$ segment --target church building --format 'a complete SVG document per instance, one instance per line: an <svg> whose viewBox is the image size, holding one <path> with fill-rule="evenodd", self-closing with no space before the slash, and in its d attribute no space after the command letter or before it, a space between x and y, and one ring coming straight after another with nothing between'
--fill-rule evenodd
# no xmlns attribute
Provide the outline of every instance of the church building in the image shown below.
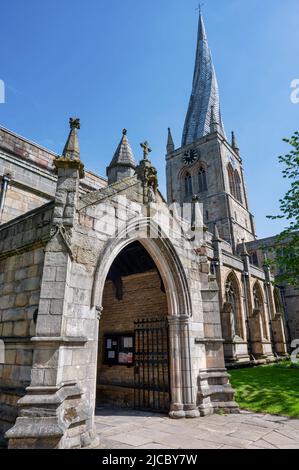
<svg viewBox="0 0 299 470"><path fill-rule="evenodd" d="M202 16L200 12L195 68L192 92L183 131L181 146L176 148L169 128L166 161L167 199L159 192L157 172L151 160L151 150L148 142L141 143L141 156L134 156L125 128L107 170L107 179L85 170L80 154L79 136L80 120L71 117L69 136L60 156L4 128L0 128L0 338L3 351L0 363L0 435L4 444L11 448L80 448L92 444L96 438L94 419L96 406L112 406L164 412L174 419L203 417L216 412L237 413L238 409L226 368L275 361L288 355L289 334L284 300L279 289L273 286L273 277L266 263L259 256L262 244L257 238L245 183L241 154L235 135L228 142L221 113L218 86ZM189 208L189 218L184 216L184 208Z"/></svg>

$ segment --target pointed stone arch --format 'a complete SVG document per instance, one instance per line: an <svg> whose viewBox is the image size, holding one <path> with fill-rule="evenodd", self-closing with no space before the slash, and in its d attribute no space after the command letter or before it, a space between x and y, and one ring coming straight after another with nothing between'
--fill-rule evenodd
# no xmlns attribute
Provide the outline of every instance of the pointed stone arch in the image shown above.
<svg viewBox="0 0 299 470"><path fill-rule="evenodd" d="M185 269L176 249L169 238L164 237L161 228L151 218L141 218L130 223L119 237L109 240L100 256L95 270L91 301L91 307L100 312L102 308L102 300L105 281L110 268L114 260L123 249L134 241L140 242L154 261L163 281L166 293L168 311L169 335L170 379L171 397L170 416L178 418L183 417L193 417L200 416L196 402L196 385L192 376L191 357L189 334L189 322L193 313L189 286ZM150 229L151 238L146 237Z"/></svg>
<svg viewBox="0 0 299 470"><path fill-rule="evenodd" d="M104 251L100 256L95 270L92 294L91 307L101 306L102 300L103 286L109 270L112 263L118 254L128 245L134 241L139 241L148 252L153 259L159 271L165 286L169 311L171 315L177 316L184 315L191 317L192 313L191 301L187 278L181 261L171 241L161 232L161 228L154 223L152 219L147 218L143 218L128 225L123 233L120 233L118 238L112 239L106 246ZM148 229L150 230L151 238L147 237ZM138 224L138 230L135 229Z"/></svg>

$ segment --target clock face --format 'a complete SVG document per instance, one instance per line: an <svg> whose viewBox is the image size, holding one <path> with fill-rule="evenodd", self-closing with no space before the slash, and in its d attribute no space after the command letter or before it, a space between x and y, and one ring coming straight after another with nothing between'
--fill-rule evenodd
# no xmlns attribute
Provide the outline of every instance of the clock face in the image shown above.
<svg viewBox="0 0 299 470"><path fill-rule="evenodd" d="M183 156L183 160L186 165L191 165L196 161L197 157L197 151L193 149L189 149L191 150L186 151Z"/></svg>

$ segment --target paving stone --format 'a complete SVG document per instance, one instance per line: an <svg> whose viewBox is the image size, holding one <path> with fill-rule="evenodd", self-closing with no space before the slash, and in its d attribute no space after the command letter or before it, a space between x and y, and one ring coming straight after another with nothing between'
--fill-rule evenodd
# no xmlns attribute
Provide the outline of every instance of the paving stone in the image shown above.
<svg viewBox="0 0 299 470"><path fill-rule="evenodd" d="M181 449L200 449L219 448L222 444L216 444L212 442L205 441L204 439L197 439L189 435L182 435L178 434L176 435L172 434L166 435L167 434L159 439L158 443L163 445L170 446Z"/></svg>
<svg viewBox="0 0 299 470"><path fill-rule="evenodd" d="M244 426L244 428L247 424L252 425L263 428L270 429L270 430L279 426L279 423L275 423L261 419L255 419L257 418L249 419L247 418L241 421Z"/></svg>
<svg viewBox="0 0 299 470"><path fill-rule="evenodd" d="M230 433L229 434L230 437L238 438L239 439L246 440L254 442L258 440L267 434L268 431L260 431L256 430L254 431L250 430L244 429L240 429L234 432Z"/></svg>
<svg viewBox="0 0 299 470"><path fill-rule="evenodd" d="M273 431L265 436L263 439L267 442L271 444L279 447L281 446L285 446L294 444L294 440L279 433L280 432Z"/></svg>
<svg viewBox="0 0 299 470"><path fill-rule="evenodd" d="M126 444L111 440L104 440L100 442L100 444L95 448L98 449L136 449L136 447L131 445Z"/></svg>
<svg viewBox="0 0 299 470"><path fill-rule="evenodd" d="M298 444L285 445L281 445L280 444L279 449L299 449L299 442Z"/></svg>
<svg viewBox="0 0 299 470"><path fill-rule="evenodd" d="M248 448L253 448L251 447L262 449L277 449L279 448L272 444L271 444L263 439L261 439L249 445Z"/></svg>
<svg viewBox="0 0 299 470"><path fill-rule="evenodd" d="M118 443L126 444L130 445L134 447L141 446L144 444L148 444L152 441L152 437L148 437L142 436L138 433L132 432L130 432L126 434L119 434L112 436L110 436L110 440L120 442Z"/></svg>
<svg viewBox="0 0 299 470"><path fill-rule="evenodd" d="M297 429L299 430L299 420L297 419L290 419L288 422L288 426L292 428Z"/></svg>
<svg viewBox="0 0 299 470"><path fill-rule="evenodd" d="M280 426L279 429L276 430L276 432L293 440L294 442L299 443L299 434L298 430L294 428L290 428L290 426Z"/></svg>
<svg viewBox="0 0 299 470"><path fill-rule="evenodd" d="M161 444L155 443L149 443L151 444L147 444L140 447L137 447L138 450L138 448L147 449L167 449L171 448L175 449L178 447L174 447L166 446Z"/></svg>
<svg viewBox="0 0 299 470"><path fill-rule="evenodd" d="M203 449L217 448L226 449L236 449L240 448L253 449L299 448L297 428L299 420L284 419L280 420L265 419L265 414L246 413L227 417L216 415L190 420L185 419L179 420L173 420L163 415L159 418L152 414L123 411L119 413L114 410L103 416L96 416L95 420L101 441L100 448L124 448L128 446L132 448L150 448ZM272 417L267 414L267 418Z"/></svg>
<svg viewBox="0 0 299 470"><path fill-rule="evenodd" d="M289 420L289 418L284 416L279 416L275 415L266 414L263 419L268 420L266 421L279 422L288 422Z"/></svg>

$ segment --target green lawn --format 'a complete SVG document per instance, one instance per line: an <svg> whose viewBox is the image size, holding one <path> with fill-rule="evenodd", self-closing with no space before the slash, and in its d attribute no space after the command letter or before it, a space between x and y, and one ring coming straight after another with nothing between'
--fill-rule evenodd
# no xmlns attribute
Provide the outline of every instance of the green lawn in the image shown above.
<svg viewBox="0 0 299 470"><path fill-rule="evenodd" d="M231 377L230 381L236 392L235 398L241 408L244 409L257 412L265 412L273 414L299 418L299 364L292 364L288 361L275 364L241 369L230 370L229 373Z"/></svg>

